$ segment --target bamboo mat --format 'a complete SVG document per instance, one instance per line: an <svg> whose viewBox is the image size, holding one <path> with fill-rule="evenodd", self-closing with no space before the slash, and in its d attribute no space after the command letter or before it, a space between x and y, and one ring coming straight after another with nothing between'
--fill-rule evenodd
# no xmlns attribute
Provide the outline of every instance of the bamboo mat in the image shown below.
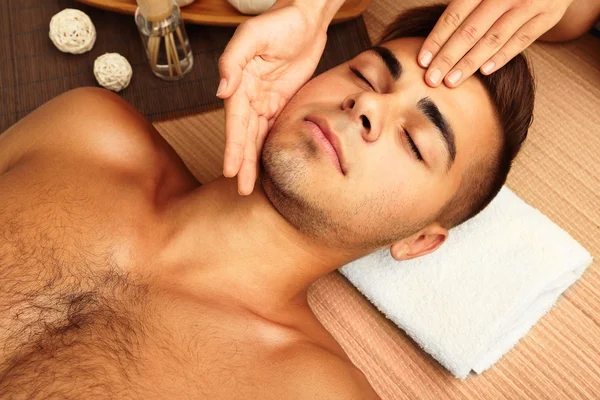
<svg viewBox="0 0 600 400"><path fill-rule="evenodd" d="M215 96L219 80L217 61L234 32L235 28L211 27L188 24L186 26L194 56L193 70L181 80L176 82L166 82L154 76L149 66L133 17L97 9L79 3L74 0L0 0L0 96L3 106L0 112L0 133L45 102L70 89L83 86L98 86L93 74L93 63L97 57L107 52L116 52L126 57L132 66L133 74L129 87L118 93L126 100L132 104L151 121L167 119L222 107L222 101ZM65 8L80 9L90 16L97 30L97 39L92 51L81 55L65 54L55 48L48 36L49 24L51 17ZM362 18L330 27L328 45L316 73L324 71L354 56L370 44Z"/></svg>
<svg viewBox="0 0 600 400"><path fill-rule="evenodd" d="M309 293L309 301L315 314L340 343L353 361L365 374L374 388L384 400L409 399L537 399L600 399L600 120L600 39L587 35L575 41L563 44L534 44L527 52L535 70L538 87L534 122L527 141L512 170L507 185L524 200L540 210L569 233L592 253L596 261L586 271L581 279L568 289L553 307L512 350L481 375L472 374L465 382L455 379L401 330L381 314L337 271L314 283ZM182 157L191 170L201 182L208 182L221 174L224 148L223 128L224 112L220 110L181 119L156 123L156 127ZM415 0L374 0L364 16L371 40L375 40L400 10L431 2Z"/></svg>

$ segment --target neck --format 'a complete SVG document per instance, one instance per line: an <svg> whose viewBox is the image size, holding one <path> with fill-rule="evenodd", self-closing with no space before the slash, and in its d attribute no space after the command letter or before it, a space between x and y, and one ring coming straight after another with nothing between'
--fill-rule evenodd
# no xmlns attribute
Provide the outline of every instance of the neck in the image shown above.
<svg viewBox="0 0 600 400"><path fill-rule="evenodd" d="M208 289L201 284L208 284L224 298L267 318L307 304L307 290L313 282L362 255L325 246L296 230L271 204L261 185L257 184L251 195L242 197L237 192L237 180L222 177L169 204L166 217L171 230L169 235L166 258L170 260L176 260L178 281L191 291Z"/></svg>

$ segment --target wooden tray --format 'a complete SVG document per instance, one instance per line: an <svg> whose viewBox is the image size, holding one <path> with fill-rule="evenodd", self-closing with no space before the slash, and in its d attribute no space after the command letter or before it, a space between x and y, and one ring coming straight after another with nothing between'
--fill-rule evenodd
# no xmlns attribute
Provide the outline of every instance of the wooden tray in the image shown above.
<svg viewBox="0 0 600 400"><path fill-rule="evenodd" d="M236 26L253 16L242 14L238 11L225 0L196 0L195 2L187 6L181 8L184 21L188 23L219 26ZM77 0L80 2L91 6L121 13L134 15L137 6L136 0ZM358 16L368 7L370 0L347 0L334 17L332 23L336 23L343 22Z"/></svg>

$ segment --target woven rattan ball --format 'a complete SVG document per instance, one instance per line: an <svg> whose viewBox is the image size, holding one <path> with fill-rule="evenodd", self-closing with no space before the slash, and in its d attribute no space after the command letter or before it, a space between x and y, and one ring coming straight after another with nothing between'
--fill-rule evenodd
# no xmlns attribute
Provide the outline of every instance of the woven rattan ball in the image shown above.
<svg viewBox="0 0 600 400"><path fill-rule="evenodd" d="M94 63L94 74L99 84L108 89L117 92L127 87L132 76L132 68L126 58L117 53L105 53L105 54L97 58Z"/></svg>
<svg viewBox="0 0 600 400"><path fill-rule="evenodd" d="M96 38L96 30L90 18L84 13L78 10L67 8L53 16L50 22L49 36L53 43L60 51L75 54L80 54L89 51L94 45Z"/></svg>

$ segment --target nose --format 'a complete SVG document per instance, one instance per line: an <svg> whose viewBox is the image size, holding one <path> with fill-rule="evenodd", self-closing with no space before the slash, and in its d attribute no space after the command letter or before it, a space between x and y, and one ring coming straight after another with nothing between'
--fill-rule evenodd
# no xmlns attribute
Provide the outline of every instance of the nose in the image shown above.
<svg viewBox="0 0 600 400"><path fill-rule="evenodd" d="M377 116L378 112L377 105L377 100L372 93L357 93L349 96L345 98L342 104L342 110L346 111L349 115L351 122L360 126L361 135L365 141L373 142L377 140L380 134L381 128Z"/></svg>

